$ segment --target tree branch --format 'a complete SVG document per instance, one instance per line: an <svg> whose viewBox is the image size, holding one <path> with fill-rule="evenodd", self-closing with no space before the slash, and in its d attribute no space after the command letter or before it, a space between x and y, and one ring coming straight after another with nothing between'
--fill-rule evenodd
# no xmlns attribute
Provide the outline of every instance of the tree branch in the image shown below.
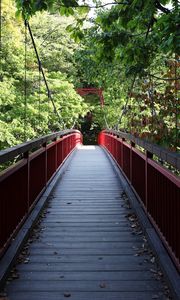
<svg viewBox="0 0 180 300"><path fill-rule="evenodd" d="M83 7L92 9L96 9L105 7L111 5L131 5L127 2L111 2L103 4L93 6L87 5L76 5L68 6L60 4L61 7L65 7L69 8L67 7L75 8L79 8Z"/></svg>
<svg viewBox="0 0 180 300"><path fill-rule="evenodd" d="M153 16L150 20L149 24L148 25L148 29L147 30L145 39L147 39L148 36L155 22L157 22L157 21Z"/></svg>
<svg viewBox="0 0 180 300"><path fill-rule="evenodd" d="M129 5L129 3L127 2L111 2L109 3L104 4L93 6L88 6L88 5L85 7L94 8L101 8L105 7L109 5ZM81 5L80 7L82 7Z"/></svg>
<svg viewBox="0 0 180 300"><path fill-rule="evenodd" d="M180 77L174 78L162 78L152 74L149 74L149 76L157 79L158 80L169 81L180 80Z"/></svg>
<svg viewBox="0 0 180 300"><path fill-rule="evenodd" d="M161 5L161 3L157 0L155 2L155 7L166 14L169 14L171 11L165 7Z"/></svg>

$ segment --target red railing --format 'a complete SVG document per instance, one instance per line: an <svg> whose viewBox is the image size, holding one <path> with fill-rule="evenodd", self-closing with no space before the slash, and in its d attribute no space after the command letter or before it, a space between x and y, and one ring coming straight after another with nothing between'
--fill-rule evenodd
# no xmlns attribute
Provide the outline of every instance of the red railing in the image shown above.
<svg viewBox="0 0 180 300"><path fill-rule="evenodd" d="M179 169L180 161L180 156L156 145L151 144L145 140L140 139L128 134L111 130L104 130L99 135L99 144L107 149L116 161L119 166L135 191L144 209L168 250L178 270L180 270L180 200L180 181L178 177L154 160L153 159L153 155L174 167L176 170ZM136 145L140 146L144 151L144 153L136 148Z"/></svg>
<svg viewBox="0 0 180 300"><path fill-rule="evenodd" d="M77 145L82 143L82 136L80 132L76 130L68 130L55 133L43 137L6 150L0 151L0 164L3 164L13 160L20 155L21 159L17 163L8 168L0 174L0 254L2 254L17 231L27 217L30 212L51 179L66 158Z"/></svg>

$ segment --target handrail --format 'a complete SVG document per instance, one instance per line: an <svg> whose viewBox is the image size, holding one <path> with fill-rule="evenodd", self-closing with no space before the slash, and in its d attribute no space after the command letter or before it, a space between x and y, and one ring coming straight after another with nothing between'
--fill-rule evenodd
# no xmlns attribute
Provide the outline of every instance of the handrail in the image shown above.
<svg viewBox="0 0 180 300"><path fill-rule="evenodd" d="M180 179L165 166L160 165L157 161L153 159L153 154L169 163L178 169L180 161L179 154L173 153L159 146L157 146L143 139L137 138L130 134L113 130L103 130L99 135L98 143L106 150L108 151L116 162L125 177L136 194L145 212L161 238L171 257L180 273L180 247L179 236L180 220L179 216L180 196ZM138 149L137 145L146 149L145 153ZM130 143L126 143L129 139Z"/></svg>
<svg viewBox="0 0 180 300"><path fill-rule="evenodd" d="M80 131L76 130L64 130L47 135L8 149L0 151L0 162L3 163L10 161L6 169L0 173L0 252L0 256L4 253L12 239L28 216L44 191L61 166L62 166L65 160L76 147L77 145L82 144L82 135ZM18 162L13 164L13 159L18 156L20 156Z"/></svg>
<svg viewBox="0 0 180 300"><path fill-rule="evenodd" d="M71 133L75 133L80 131L76 130L72 130L74 129L70 130L66 130L60 131L50 134L44 136L27 142L21 144L16 146L5 149L0 151L0 164L2 164L6 162L11 160L17 156L23 154L36 148L48 142L58 138L62 137Z"/></svg>
<svg viewBox="0 0 180 300"><path fill-rule="evenodd" d="M110 134L116 135L116 136L130 141L143 148L150 153L155 155L160 159L167 162L168 163L178 170L180 170L180 153L174 153L158 145L152 143L142 138L135 137L135 136L129 133L113 130L104 130L103 132Z"/></svg>

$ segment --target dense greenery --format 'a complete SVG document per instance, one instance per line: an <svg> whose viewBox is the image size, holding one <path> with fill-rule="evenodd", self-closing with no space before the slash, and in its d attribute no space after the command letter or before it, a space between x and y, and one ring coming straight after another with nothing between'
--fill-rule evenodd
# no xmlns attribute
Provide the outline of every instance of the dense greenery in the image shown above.
<svg viewBox="0 0 180 300"><path fill-rule="evenodd" d="M14 3L9 7L9 1L3 0L2 44L1 59L0 104L2 113L0 117L0 148L13 145L22 141L26 138L31 138L59 128L71 127L80 123L80 117L86 115L87 111L93 111L94 126L102 128L106 126L124 130L149 139L175 150L178 144L179 113L178 96L180 85L179 79L180 75L179 68L180 43L178 41L178 25L180 21L179 9L177 0L171 0L171 7L166 6L170 1L166 0L137 0L115 1L113 6L105 5L109 2L91 1L89 6L85 1L69 0L16 0L16 19ZM37 46L60 118L54 112L52 103L48 100L42 78L39 82L38 64L28 35L27 47L26 76L27 99L24 98L25 81L24 76L24 27L20 16L29 19ZM105 107L101 108L96 97L88 96L85 102L75 92L74 87L100 87L104 88ZM97 16L87 24L88 12L91 6L97 7Z"/></svg>
<svg viewBox="0 0 180 300"><path fill-rule="evenodd" d="M76 69L73 62L73 52L76 47L76 45L66 32L65 27L73 20L55 15L50 15L46 13L39 14L35 17L31 19L31 26L32 30L45 72L46 76L59 117L54 112L53 106L47 95L46 89L39 70L36 58L28 32L27 33L26 69L25 66L25 31L23 21L15 17L15 13L16 9L12 1L8 1L4 0L2 8L2 38L1 43L2 47L1 52L0 107L1 112L0 117L0 148L11 146L32 138L54 131L65 128L70 128L79 122L79 116L86 114L89 109L87 104L83 100L76 92L73 85L73 77L76 76ZM26 87L26 99L24 91ZM25 68L26 70L26 80L25 77Z"/></svg>
<svg viewBox="0 0 180 300"><path fill-rule="evenodd" d="M178 37L178 25L180 21L179 7L177 1L172 1L172 9L163 6L170 1L145 1L136 0L128 2L124 5L120 4L114 5L110 10L103 10L99 12L92 27L84 31L84 48L77 52L77 60L81 62L81 82L97 86L104 86L105 92L106 106L104 110L110 127L120 128L168 147L173 150L177 149L179 141L178 137L179 121L178 119L179 111L178 93L180 86L179 56L180 52L180 45Z"/></svg>

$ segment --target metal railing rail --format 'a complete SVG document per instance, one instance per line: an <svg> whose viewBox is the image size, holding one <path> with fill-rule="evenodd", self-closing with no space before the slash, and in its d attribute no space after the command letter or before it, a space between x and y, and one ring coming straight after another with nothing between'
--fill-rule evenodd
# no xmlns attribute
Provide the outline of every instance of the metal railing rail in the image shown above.
<svg viewBox="0 0 180 300"><path fill-rule="evenodd" d="M0 164L7 162L11 160L16 157L16 156L21 155L41 146L44 144L59 138L67 135L73 133L77 132L77 130L62 130L64 131L60 131L53 133L49 134L45 136L29 141L13 147L5 149L0 151Z"/></svg>
<svg viewBox="0 0 180 300"><path fill-rule="evenodd" d="M168 163L175 168L179 170L180 170L180 153L175 153L168 150L158 145L152 143L142 138L135 137L135 136L129 133L121 132L122 131L109 130L105 130L106 133L112 134L118 137L123 138L128 141L130 141L143 148L147 151L158 157L159 159Z"/></svg>
<svg viewBox="0 0 180 300"><path fill-rule="evenodd" d="M31 211L46 187L66 158L77 145L82 143L82 136L80 132L76 130L66 130L50 134L42 137L5 150L0 151L0 163L6 163L14 159L18 156L20 157L19 161L6 169L0 173L0 255L3 253L16 233Z"/></svg>
<svg viewBox="0 0 180 300"><path fill-rule="evenodd" d="M109 151L121 169L137 195L146 213L163 241L177 268L180 272L180 241L179 237L180 221L179 213L180 211L180 181L178 177L169 170L153 159L153 155L155 155L174 166L177 170L180 164L180 159L179 154L175 154L158 146L152 144L142 139L137 138L129 134L112 130L104 130L99 135L99 144ZM136 146L137 145L145 149L144 153L137 149Z"/></svg>

